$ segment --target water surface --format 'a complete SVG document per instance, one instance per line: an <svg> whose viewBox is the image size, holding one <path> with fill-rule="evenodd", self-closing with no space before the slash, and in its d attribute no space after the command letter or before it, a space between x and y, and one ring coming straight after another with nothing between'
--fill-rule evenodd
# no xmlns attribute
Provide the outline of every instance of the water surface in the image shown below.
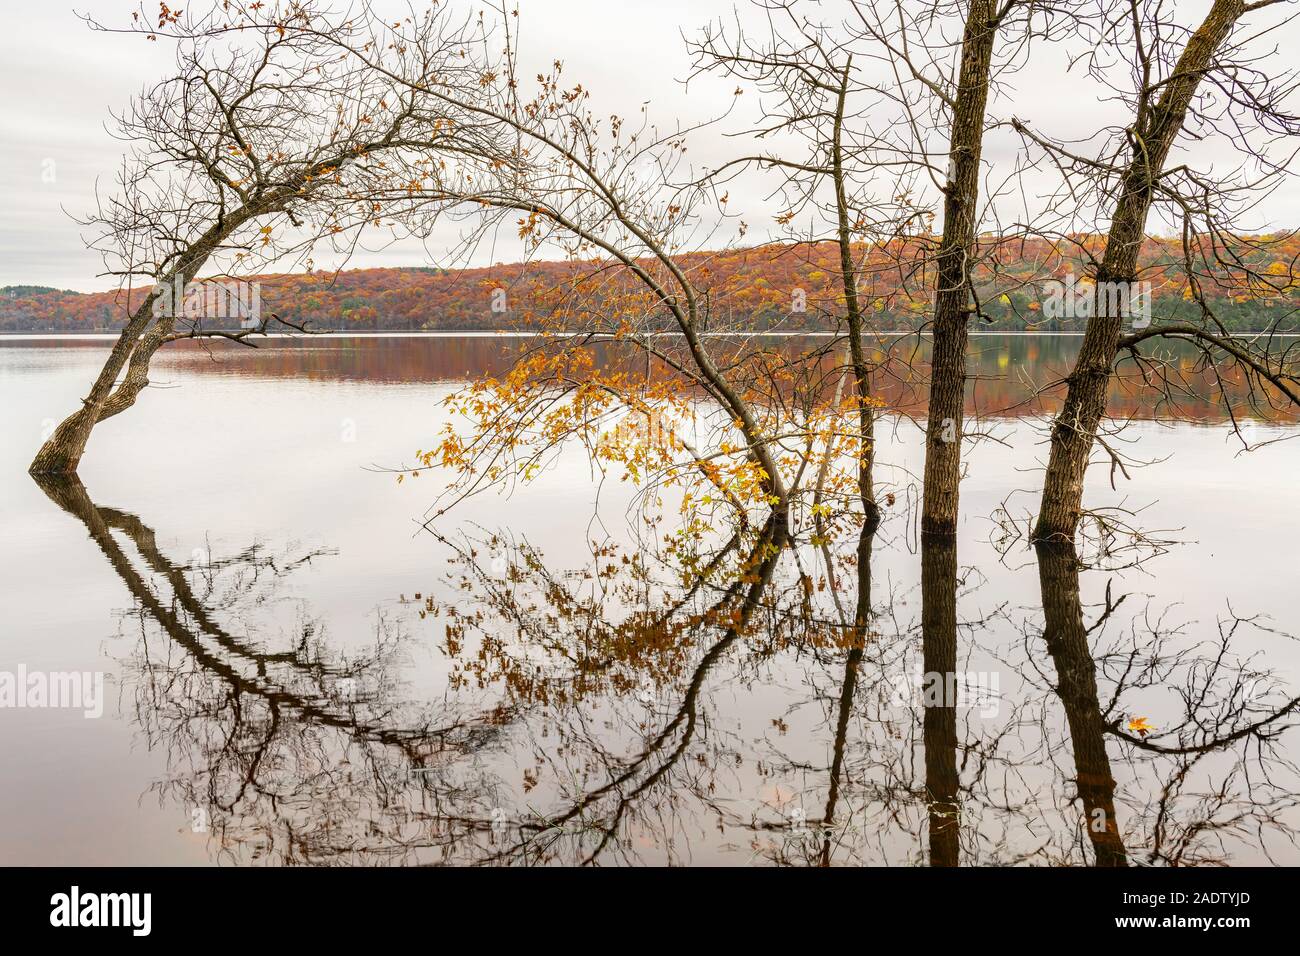
<svg viewBox="0 0 1300 956"><path fill-rule="evenodd" d="M446 418L439 402L471 374L504 368L518 342L498 336L340 337L271 341L260 349L183 344L159 356L152 389L133 410L97 428L77 484L37 484L24 471L42 436L83 396L108 346L96 340L0 340L0 468L5 524L0 670L103 672L108 699L98 720L71 708L0 708L0 862L81 864L352 863L1038 864L1295 863L1297 733L1290 708L1300 686L1294 545L1300 531L1297 425L1264 409L1247 419L1247 438L1265 447L1241 454L1212 387L1162 403L1133 381L1116 387L1112 404L1146 466L1111 488L1104 467L1090 474L1089 506L1117 510L1163 545L1073 561L1039 554L1007 534L1032 514L1055 392L1037 393L1070 368L1072 337L982 336L972 339L972 408L991 437L970 448L956 553L921 548L914 528L922 434L906 414L891 417L882 437L880 481L896 502L875 539L772 550L773 528L709 543L712 573L684 581L665 535L645 533L616 474L601 482L580 454L563 456L538 483L507 498L477 498L427 531L420 522L438 486L436 472L399 485L388 471L431 443ZM968 681L954 706L937 706L909 682L936 664ZM915 413L922 360L914 378L881 386L893 408ZM852 628L855 603L869 591L867 628Z"/></svg>

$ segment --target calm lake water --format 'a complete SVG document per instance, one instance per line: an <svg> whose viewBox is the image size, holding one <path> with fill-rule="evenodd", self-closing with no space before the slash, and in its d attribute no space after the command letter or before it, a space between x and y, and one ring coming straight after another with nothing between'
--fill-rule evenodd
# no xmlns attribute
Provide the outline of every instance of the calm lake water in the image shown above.
<svg viewBox="0 0 1300 956"><path fill-rule="evenodd" d="M1033 393L1068 370L1077 340L1067 336L975 336L971 405L989 438L970 447L957 553L923 552L914 529L922 434L906 415L890 416L880 442L878 479L896 501L868 549L854 539L771 552L759 528L724 552L713 575L684 583L666 531L648 535L617 475L600 482L582 454L563 455L537 483L508 497L477 497L427 531L420 524L438 488L436 471L399 485L384 469L412 461L446 422L441 401L472 373L503 367L515 342L495 336L277 338L259 349L181 344L159 356L150 393L96 430L76 486L41 487L25 471L44 434L84 396L109 344L105 340L0 339L0 476L4 513L0 672L103 674L103 716L68 707L0 708L0 862L12 864L650 863L709 864L1297 864L1300 661L1300 562L1300 426L1283 418L1252 416L1245 429L1258 451L1240 453L1212 387L1193 387L1173 408L1136 383L1117 388L1111 410L1131 418L1129 451L1151 463L1110 486L1105 466L1092 469L1087 504L1123 508L1159 545L1087 555L1087 570L1041 557L1007 531L1033 514L1053 396ZM935 703L920 675L941 659L960 676L955 696ZM923 620L942 623L947 589L957 596L951 640L923 642ZM869 586L867 635L851 640L844 615ZM915 409L915 382L885 385L891 406ZM1174 357L1204 386L1190 357Z"/></svg>

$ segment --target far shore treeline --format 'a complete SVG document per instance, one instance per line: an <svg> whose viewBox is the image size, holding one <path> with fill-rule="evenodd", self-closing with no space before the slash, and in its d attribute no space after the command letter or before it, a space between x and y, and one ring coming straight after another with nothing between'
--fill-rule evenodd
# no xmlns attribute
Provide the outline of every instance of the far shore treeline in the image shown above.
<svg viewBox="0 0 1300 956"><path fill-rule="evenodd" d="M424 267L374 268L236 277L260 283L262 308L291 322L320 330L359 331L467 331L524 328L562 308L578 288L589 297L593 285L626 304L630 278L607 264L590 261L550 261L467 269ZM761 331L835 330L842 311L836 247L830 242L693 253L683 257L699 285L709 289L712 309L720 324L742 321ZM973 327L991 331L1082 331L1086 317L1046 315L1043 307L1049 285L1071 276L1085 282L1091 271L1085 250L1094 244L1091 237L1074 237L1068 248L1043 241L1005 243L977 281L982 291L981 318ZM1213 273L1202 272L1202 281L1218 318L1233 332L1300 332L1300 287L1291 276L1300 250L1300 236L1249 237L1251 271L1266 278L1245 295L1238 282L1216 296ZM138 302L149 289L87 293L36 286L14 285L0 288L0 332L103 332L120 328L129 300ZM916 329L924 324L928 306L927 277L914 267L914 257L880 249L877 268L865 271L863 284L878 330ZM1175 240L1149 239L1144 247L1142 281L1149 282L1156 314L1167 319L1190 319L1200 310L1186 285L1185 249ZM211 328L235 327L237 319L204 322Z"/></svg>

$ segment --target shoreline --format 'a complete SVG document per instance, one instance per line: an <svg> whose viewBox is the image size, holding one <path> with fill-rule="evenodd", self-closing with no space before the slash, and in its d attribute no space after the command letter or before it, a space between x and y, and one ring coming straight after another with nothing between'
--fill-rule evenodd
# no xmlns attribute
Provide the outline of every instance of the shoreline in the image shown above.
<svg viewBox="0 0 1300 956"><path fill-rule="evenodd" d="M411 331L389 330L385 331L326 331L307 333L269 333L257 336L257 340L308 340L315 337L337 339L436 338L534 338L552 335L558 337L581 334L577 332L551 333L498 330L443 330ZM0 341L116 341L121 333L115 332L0 332ZM826 338L843 337L844 332L820 331L800 331L708 332L700 333L702 338ZM1083 337L1084 331L1054 331L970 330L969 337ZM867 333L872 336L896 338L910 336L933 337L931 331L883 331ZM682 332L652 332L647 337L680 337ZM1266 333L1256 331L1233 333L1232 338L1248 338ZM197 338L184 341L221 343L223 338L215 336L211 338ZM1300 333L1272 333L1273 338L1298 338ZM613 342L618 340L597 338L601 342Z"/></svg>

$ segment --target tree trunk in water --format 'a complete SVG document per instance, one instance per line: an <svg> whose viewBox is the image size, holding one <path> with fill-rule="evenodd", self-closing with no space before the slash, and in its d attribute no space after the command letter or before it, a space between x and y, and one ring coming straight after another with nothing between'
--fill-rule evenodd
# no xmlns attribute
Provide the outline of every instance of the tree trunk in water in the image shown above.
<svg viewBox="0 0 1300 956"><path fill-rule="evenodd" d="M864 514L864 527L873 532L879 525L881 517L874 491L873 469L874 459L874 410L870 402L870 369L866 361L862 340L862 319L856 269L853 258L852 239L843 155L842 138L845 106L852 60L849 56L842 72L833 127L832 172L835 189L837 214L837 238L849 336L850 353L854 372L859 425L858 488Z"/></svg>
<svg viewBox="0 0 1300 956"><path fill-rule="evenodd" d="M1034 540L1073 541L1081 512L1084 477L1098 427L1105 413L1109 381L1126 317L1116 295L1106 293L1106 288L1125 289L1129 302L1136 287L1137 267L1155 184L1180 130L1203 73L1212 65L1215 53L1245 9L1244 0L1218 0L1180 55L1174 73L1150 114L1137 116L1133 155L1123 175L1103 258L1097 273L1092 313L1074 368L1069 376L1066 400L1052 428L1050 451L1038 520L1033 533Z"/></svg>
<svg viewBox="0 0 1300 956"><path fill-rule="evenodd" d="M1044 610L1044 639L1057 673L1056 693L1063 704L1068 723L1075 766L1077 790L1085 812L1084 822L1099 867L1128 866L1127 854L1119 831L1114 802L1115 784L1105 743L1105 732L1096 683L1095 664L1090 651L1079 593L1079 566L1073 543L1042 542L1037 545L1042 605Z"/></svg>
<svg viewBox="0 0 1300 956"><path fill-rule="evenodd" d="M164 344L174 328L175 320L173 316L160 316L139 341L131 355L126 374L101 408L97 421L101 422L132 407L137 397L149 384L148 374L153 355Z"/></svg>
<svg viewBox="0 0 1300 956"><path fill-rule="evenodd" d="M142 305L138 307L119 337L88 395L82 402L82 407L65 419L41 447L28 469L32 475L72 475L76 472L92 431L113 391L117 376L131 355L141 335L151 320L156 294L151 293Z"/></svg>
<svg viewBox="0 0 1300 956"><path fill-rule="evenodd" d="M932 866L957 866L959 862L960 810L958 799L956 708L955 692L957 655L956 570L956 545L950 536L928 535L922 538L922 570L923 702L923 735L925 758L930 860Z"/></svg>
<svg viewBox="0 0 1300 956"><path fill-rule="evenodd" d="M859 431L858 487L864 515L865 527L872 532L879 526L881 514L874 492L874 434L875 410L871 402L871 369L867 362L862 342L862 324L856 279L852 271L853 265L847 221L842 219L840 246L841 250L841 268L845 270L844 288L846 297L850 352L854 375Z"/></svg>
<svg viewBox="0 0 1300 956"><path fill-rule="evenodd" d="M150 327L157 302L164 288L179 292L192 281L208 259L224 240L247 221L276 208L294 194L287 189L244 207L214 224L186 250L173 270L166 275L132 314L81 407L62 422L38 452L28 470L33 475L75 475L95 424L129 408L148 381L148 367L154 353L162 345L174 325L174 315L163 315ZM116 379L130 360L126 377L119 386ZM172 312L179 308L179 302L172 302Z"/></svg>
<svg viewBox="0 0 1300 956"><path fill-rule="evenodd" d="M994 41L997 31L995 3L990 0L973 0L964 31L959 78L951 122L948 182L945 187L944 226L938 259L930 390L926 442L922 531L931 534L955 534L957 525L962 425L966 370L967 324L970 316L969 265L975 239L979 194L979 165Z"/></svg>

